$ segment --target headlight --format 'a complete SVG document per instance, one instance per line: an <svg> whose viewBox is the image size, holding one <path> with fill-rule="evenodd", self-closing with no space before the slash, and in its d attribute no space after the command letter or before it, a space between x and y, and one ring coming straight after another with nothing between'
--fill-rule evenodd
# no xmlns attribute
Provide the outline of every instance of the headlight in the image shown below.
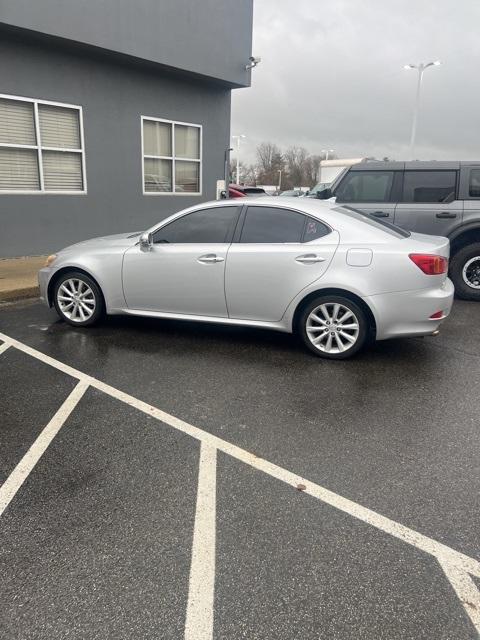
<svg viewBox="0 0 480 640"><path fill-rule="evenodd" d="M51 265L57 257L56 253L51 255L49 255L46 260L44 266L47 267Z"/></svg>

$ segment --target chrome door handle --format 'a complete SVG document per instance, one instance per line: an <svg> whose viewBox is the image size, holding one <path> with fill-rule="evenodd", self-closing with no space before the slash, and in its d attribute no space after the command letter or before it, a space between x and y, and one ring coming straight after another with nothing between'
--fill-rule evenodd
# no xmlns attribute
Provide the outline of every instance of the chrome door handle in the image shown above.
<svg viewBox="0 0 480 640"><path fill-rule="evenodd" d="M380 211L376 211L371 214L374 216L380 218L384 218L389 217L390 214L388 212Z"/></svg>
<svg viewBox="0 0 480 640"><path fill-rule="evenodd" d="M197 260L198 262L206 264L211 264L221 262L222 262L226 259L224 257L215 255L216 254L205 254L207 255L200 256Z"/></svg>
<svg viewBox="0 0 480 640"><path fill-rule="evenodd" d="M436 217L442 219L451 219L456 218L456 215L458 214L451 212L438 212L437 214L436 212Z"/></svg>
<svg viewBox="0 0 480 640"><path fill-rule="evenodd" d="M315 254L306 254L304 255L298 256L295 260L300 263L305 264L312 264L320 262L324 262L326 259L322 257Z"/></svg>

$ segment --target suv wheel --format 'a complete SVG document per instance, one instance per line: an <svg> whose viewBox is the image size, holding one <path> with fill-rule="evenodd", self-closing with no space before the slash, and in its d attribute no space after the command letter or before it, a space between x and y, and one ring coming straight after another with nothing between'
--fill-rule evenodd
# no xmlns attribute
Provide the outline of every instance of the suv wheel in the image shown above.
<svg viewBox="0 0 480 640"><path fill-rule="evenodd" d="M89 277L84 273L72 271L64 274L56 281L54 288L54 306L59 316L68 323L74 326L89 326L94 324L100 320L104 314L104 303L102 294L97 284Z"/></svg>
<svg viewBox="0 0 480 640"><path fill-rule="evenodd" d="M369 333L369 325L364 311L350 299L339 296L327 296L318 297L310 302L303 310L300 317L298 327L300 335L307 348L318 356L330 359L346 359L358 352L366 343Z"/></svg>
<svg viewBox="0 0 480 640"><path fill-rule="evenodd" d="M455 286L455 290L458 297L462 299L480 301L480 243L475 243L463 248L454 255L451 261L450 270L450 276Z"/></svg>

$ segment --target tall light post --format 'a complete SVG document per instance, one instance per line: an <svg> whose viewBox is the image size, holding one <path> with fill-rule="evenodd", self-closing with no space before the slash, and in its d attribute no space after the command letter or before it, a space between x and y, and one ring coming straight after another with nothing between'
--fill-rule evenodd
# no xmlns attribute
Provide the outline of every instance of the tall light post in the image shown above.
<svg viewBox="0 0 480 640"><path fill-rule="evenodd" d="M241 140L246 138L246 136L242 134L238 134L240 135L234 135L233 134L232 139L236 140L237 144L236 143L237 148L236 169L236 184L240 184L239 179L239 156L240 150Z"/></svg>
<svg viewBox="0 0 480 640"><path fill-rule="evenodd" d="M328 160L329 156L329 153L333 153L335 151L332 149L329 149L325 150L321 150L321 153L324 154L325 154L325 160Z"/></svg>
<svg viewBox="0 0 480 640"><path fill-rule="evenodd" d="M415 144L417 125L418 115L420 100L420 93L423 76L426 69L433 66L437 66L441 65L441 61L437 60L432 62L415 64L409 64L404 66L405 69L410 70L416 69L418 73L416 96L413 118L410 143L410 157L413 161L414 157Z"/></svg>

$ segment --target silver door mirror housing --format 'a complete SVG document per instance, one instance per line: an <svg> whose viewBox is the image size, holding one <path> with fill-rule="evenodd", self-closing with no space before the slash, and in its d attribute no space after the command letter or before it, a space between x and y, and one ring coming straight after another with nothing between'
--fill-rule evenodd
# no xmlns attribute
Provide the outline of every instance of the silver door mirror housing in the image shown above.
<svg viewBox="0 0 480 640"><path fill-rule="evenodd" d="M144 232L140 237L139 242L140 248L143 250L149 250L151 247L153 243L152 234L148 232Z"/></svg>

